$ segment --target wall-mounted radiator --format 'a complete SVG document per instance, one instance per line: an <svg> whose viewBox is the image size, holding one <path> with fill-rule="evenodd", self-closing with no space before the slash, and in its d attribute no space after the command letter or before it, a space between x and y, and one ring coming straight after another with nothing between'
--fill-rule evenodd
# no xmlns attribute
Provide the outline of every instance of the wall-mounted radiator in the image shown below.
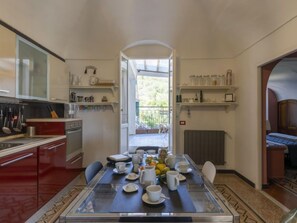
<svg viewBox="0 0 297 223"><path fill-rule="evenodd" d="M225 161L224 160L225 135L225 131L218 131L198 130L184 130L184 153L189 155L193 161L197 164L203 164L207 161L211 161L216 165L224 165Z"/></svg>

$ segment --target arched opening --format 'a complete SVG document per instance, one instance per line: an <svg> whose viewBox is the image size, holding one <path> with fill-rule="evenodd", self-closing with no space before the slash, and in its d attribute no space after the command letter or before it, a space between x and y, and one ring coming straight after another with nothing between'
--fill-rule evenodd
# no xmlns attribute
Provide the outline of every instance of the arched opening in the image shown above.
<svg viewBox="0 0 297 223"><path fill-rule="evenodd" d="M297 120L295 120L297 109L296 91L297 81L297 75L296 71L297 67L296 52L274 61L266 65L261 68L262 80L262 182L264 191L289 208L294 206L297 201L297 197L288 190L290 183L297 175L297 144L295 140L297 139Z"/></svg>
<svg viewBox="0 0 297 223"><path fill-rule="evenodd" d="M122 52L128 61L126 71L122 70L122 81L123 88L128 92L121 92L122 99L126 98L128 105L126 109L127 117L127 123L121 123L122 132L128 133L128 137L121 133L121 139L123 136L123 141L127 140L129 152L134 152L137 148L143 146L170 147L170 139L169 135L172 134L170 130L172 122L170 120L172 109L172 101L173 92L168 89L173 89L172 73L170 64L173 50L167 45L158 41L148 40L134 42L123 48ZM122 104L121 110L123 114L126 105ZM121 147L126 146L121 143ZM123 96L127 93L127 97ZM125 75L127 76L125 80Z"/></svg>

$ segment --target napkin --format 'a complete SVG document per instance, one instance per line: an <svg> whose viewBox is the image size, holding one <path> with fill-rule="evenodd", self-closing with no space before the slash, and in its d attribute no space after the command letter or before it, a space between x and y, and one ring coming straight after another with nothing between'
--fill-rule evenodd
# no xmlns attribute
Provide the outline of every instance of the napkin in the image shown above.
<svg viewBox="0 0 297 223"><path fill-rule="evenodd" d="M116 154L114 155L109 155L111 156L107 157L107 160L118 162L121 161L126 161L130 159L130 157L120 154Z"/></svg>

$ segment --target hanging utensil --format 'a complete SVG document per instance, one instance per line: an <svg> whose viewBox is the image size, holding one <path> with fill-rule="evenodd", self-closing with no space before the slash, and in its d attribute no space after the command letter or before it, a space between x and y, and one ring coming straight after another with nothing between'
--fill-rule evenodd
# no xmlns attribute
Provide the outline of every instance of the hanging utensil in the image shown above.
<svg viewBox="0 0 297 223"><path fill-rule="evenodd" d="M12 129L17 132L21 132L22 127L21 118L21 109L19 108L17 119L15 128Z"/></svg>
<svg viewBox="0 0 297 223"><path fill-rule="evenodd" d="M2 130L5 134L10 134L11 133L11 129L10 131L9 127L8 114L7 107L5 113L4 118Z"/></svg>

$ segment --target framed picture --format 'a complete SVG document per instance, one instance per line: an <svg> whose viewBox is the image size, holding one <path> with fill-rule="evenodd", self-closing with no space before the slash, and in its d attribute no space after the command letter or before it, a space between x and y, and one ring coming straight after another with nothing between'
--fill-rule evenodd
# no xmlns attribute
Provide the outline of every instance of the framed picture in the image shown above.
<svg viewBox="0 0 297 223"><path fill-rule="evenodd" d="M226 93L225 96L225 102L234 102L234 98L235 100L234 95L233 93L232 93Z"/></svg>

